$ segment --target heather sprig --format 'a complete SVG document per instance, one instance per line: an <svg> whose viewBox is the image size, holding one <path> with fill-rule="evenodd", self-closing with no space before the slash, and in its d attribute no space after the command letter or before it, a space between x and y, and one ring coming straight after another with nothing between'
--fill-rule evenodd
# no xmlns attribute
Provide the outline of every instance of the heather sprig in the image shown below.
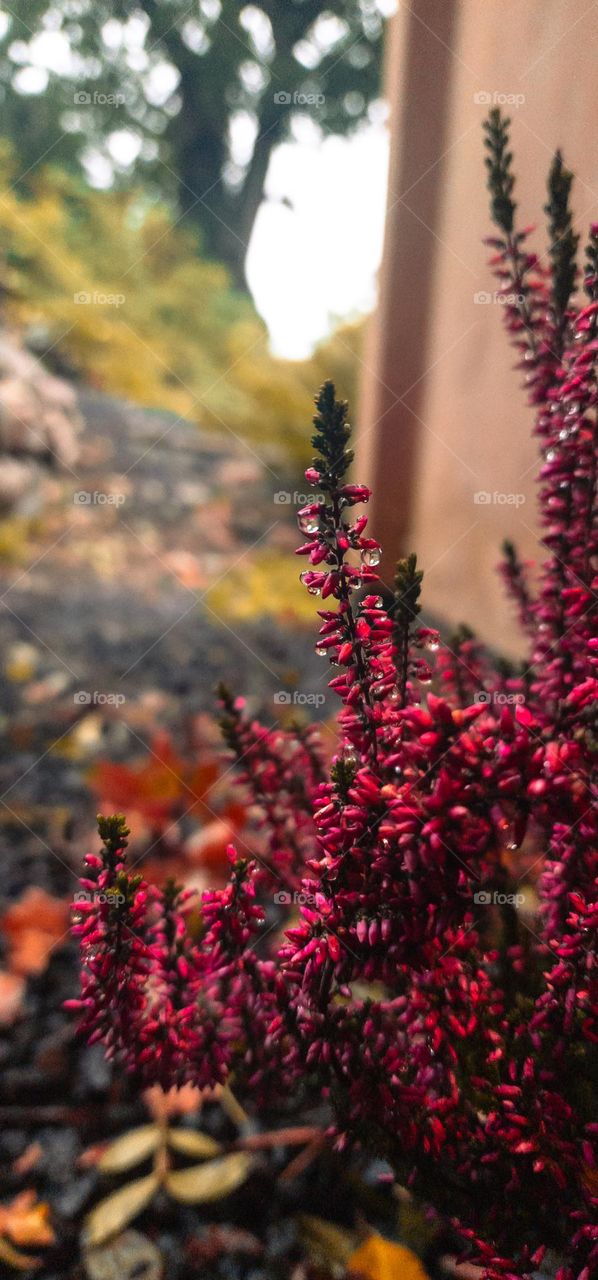
<svg viewBox="0 0 598 1280"><path fill-rule="evenodd" d="M598 1076L598 992L595 947L598 920L597 669L598 512L596 506L598 385L596 381L598 230L592 227L584 283L589 303L575 301L575 241L569 208L570 178L559 155L550 174L550 265L541 271L516 224L508 122L493 112L487 125L488 169L494 222L494 267L514 298L504 307L507 327L526 363L541 445L540 509L546 558L533 591L512 543L506 545L503 572L532 646L523 676L491 656L465 628L446 646L419 621L421 574L413 555L398 566L396 604L387 610L376 570L381 551L354 508L370 499L369 489L346 479L351 457L347 408L327 382L316 399L314 462L305 475L316 496L299 514L307 590L324 600L316 649L333 667L331 686L341 698L336 751L328 767L316 729L266 728L248 715L244 702L221 690L225 737L264 837L261 862L248 862L232 849L229 885L203 896L200 937L190 939L178 890L152 895L126 869L123 819L105 820L103 854L88 861L95 878L81 883L123 899L90 903L77 921L83 964L81 1012L84 1030L146 1079L213 1085L233 1074L248 1106L329 1105L331 1134L339 1149L360 1145L389 1161L397 1177L448 1219L463 1241L464 1256L483 1267L486 1280L527 1280L549 1254L558 1258L557 1280L591 1280L598 1267L598 1125L595 1119L595 1083Z"/></svg>
<svg viewBox="0 0 598 1280"><path fill-rule="evenodd" d="M580 237L574 230L570 202L570 195L574 175L564 164L561 152L556 150L548 178L548 201L545 208L548 219L549 241L549 253L551 260L551 297L555 330L559 338L565 324L567 309L575 287L577 272L577 253Z"/></svg>

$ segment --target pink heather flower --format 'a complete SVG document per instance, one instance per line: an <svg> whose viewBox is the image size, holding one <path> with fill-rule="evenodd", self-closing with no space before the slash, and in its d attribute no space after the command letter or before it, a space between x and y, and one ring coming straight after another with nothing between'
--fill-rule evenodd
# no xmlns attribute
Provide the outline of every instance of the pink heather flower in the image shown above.
<svg viewBox="0 0 598 1280"><path fill-rule="evenodd" d="M595 947L598 918L598 830L596 782L598 663L596 600L598 565L597 457L598 231L592 228L584 282L588 305L576 301L575 237L568 207L570 177L557 156L549 185L550 254L547 268L527 246L529 230L516 227L506 123L494 112L487 125L489 184L497 233L492 242L508 331L523 363L541 450L540 501L546 556L535 591L513 545L506 546L503 571L531 649L522 674L496 661L465 627L446 643L419 621L421 577L414 555L399 564L394 599L375 573L380 550L357 507L370 491L345 479L351 459L346 409L327 382L316 400L313 466L305 474L315 496L299 513L304 586L322 600L317 652L331 667L330 687L339 698L338 739L330 767L318 728L267 729L249 717L242 701L221 690L225 738L262 835L258 860L248 864L233 852L229 886L203 896L203 934L193 943L185 926L185 899L173 888L153 895L126 872L122 819L103 820L104 852L90 860L89 903L78 915L83 964L82 1027L146 1081L216 1083L232 1072L249 1105L329 1102L332 1137L339 1151L358 1144L385 1155L399 1179L452 1224L463 1240L463 1257L480 1265L487 1280L525 1280L556 1255L558 1280L588 1280L598 1273L598 1128L594 1105L598 1063L598 988Z"/></svg>

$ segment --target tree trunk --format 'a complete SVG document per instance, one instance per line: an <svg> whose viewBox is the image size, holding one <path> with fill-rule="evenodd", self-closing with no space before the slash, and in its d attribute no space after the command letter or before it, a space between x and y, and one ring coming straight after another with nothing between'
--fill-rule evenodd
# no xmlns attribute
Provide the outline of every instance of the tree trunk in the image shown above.
<svg viewBox="0 0 598 1280"><path fill-rule="evenodd" d="M238 191L229 191L223 182L222 171L227 157L221 129L212 128L195 113L185 119L178 118L173 129L173 140L177 153L179 207L184 219L199 227L203 246L207 254L227 265L236 288L246 291L245 261L254 224L262 199L271 153L281 134L281 117L268 110L258 126L259 130L254 150L243 185ZM180 130L180 140L175 136ZM181 114L186 115L184 105Z"/></svg>

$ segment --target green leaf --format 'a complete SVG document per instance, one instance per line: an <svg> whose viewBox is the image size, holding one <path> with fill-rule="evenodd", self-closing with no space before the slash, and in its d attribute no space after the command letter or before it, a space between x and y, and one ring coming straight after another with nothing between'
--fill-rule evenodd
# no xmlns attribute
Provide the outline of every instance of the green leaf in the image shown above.
<svg viewBox="0 0 598 1280"><path fill-rule="evenodd" d="M184 1203L198 1203L217 1200L227 1196L247 1179L252 1163L251 1157L243 1152L236 1152L217 1160L170 1173L165 1178L166 1189L177 1200Z"/></svg>
<svg viewBox="0 0 598 1280"><path fill-rule="evenodd" d="M168 1131L168 1144L176 1151L186 1155L209 1158L218 1155L222 1149L221 1145L208 1135L191 1129L185 1128L181 1129L172 1129Z"/></svg>
<svg viewBox="0 0 598 1280"><path fill-rule="evenodd" d="M151 1200L159 1185L159 1178L153 1174L128 1184L101 1201L87 1216L84 1227L84 1243L87 1248L99 1245L120 1231L140 1213Z"/></svg>
<svg viewBox="0 0 598 1280"><path fill-rule="evenodd" d="M158 1126L151 1124L136 1128L118 1138L107 1147L98 1161L97 1168L104 1173L118 1173L123 1172L140 1163L156 1151L160 1143L160 1132Z"/></svg>

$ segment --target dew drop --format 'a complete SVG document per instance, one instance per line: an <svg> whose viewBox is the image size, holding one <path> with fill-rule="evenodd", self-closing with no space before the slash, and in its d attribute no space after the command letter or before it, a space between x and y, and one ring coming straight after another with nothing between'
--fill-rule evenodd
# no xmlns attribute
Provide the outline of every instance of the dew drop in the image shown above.
<svg viewBox="0 0 598 1280"><path fill-rule="evenodd" d="M319 520L313 515L298 517L298 524L300 531L306 534L316 534L319 530Z"/></svg>
<svg viewBox="0 0 598 1280"><path fill-rule="evenodd" d="M376 567L380 562L380 552L378 548L369 548L363 550L361 553L361 557L362 563L368 567Z"/></svg>

